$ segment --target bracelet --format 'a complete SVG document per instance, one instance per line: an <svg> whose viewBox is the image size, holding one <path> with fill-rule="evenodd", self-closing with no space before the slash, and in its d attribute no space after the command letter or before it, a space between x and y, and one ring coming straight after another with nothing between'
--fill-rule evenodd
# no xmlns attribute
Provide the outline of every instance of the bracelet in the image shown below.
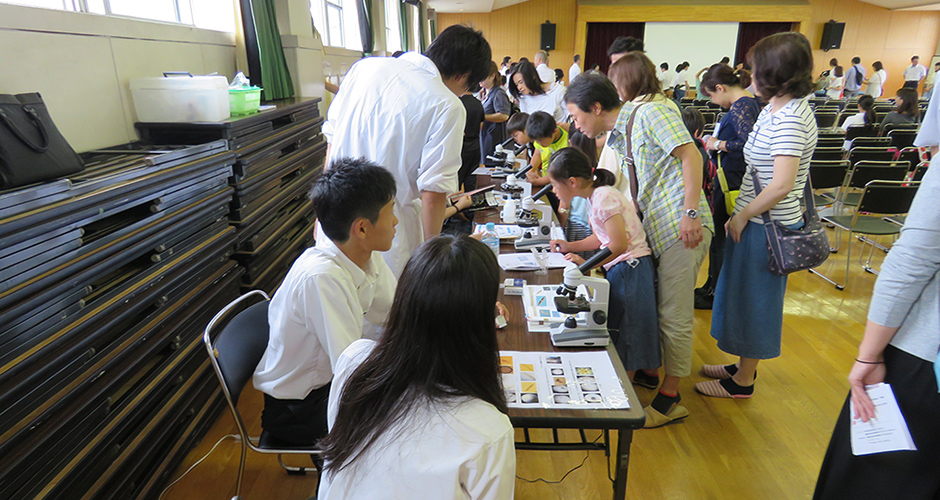
<svg viewBox="0 0 940 500"><path fill-rule="evenodd" d="M861 360L856 358L855 361L864 364L885 364L885 362L883 361L867 361Z"/></svg>

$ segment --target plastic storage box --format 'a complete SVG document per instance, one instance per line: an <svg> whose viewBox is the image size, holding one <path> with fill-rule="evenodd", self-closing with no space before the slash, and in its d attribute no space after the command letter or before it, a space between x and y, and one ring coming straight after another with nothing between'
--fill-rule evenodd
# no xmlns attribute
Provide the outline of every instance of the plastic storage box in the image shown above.
<svg viewBox="0 0 940 500"><path fill-rule="evenodd" d="M193 76L185 73L181 76L171 76L166 72L164 77L130 79L130 90L139 122L217 122L230 118L230 111L227 79L223 76Z"/></svg>
<svg viewBox="0 0 940 500"><path fill-rule="evenodd" d="M232 115L242 115L254 113L258 111L260 106L262 89L256 86L240 89L229 89L229 102Z"/></svg>

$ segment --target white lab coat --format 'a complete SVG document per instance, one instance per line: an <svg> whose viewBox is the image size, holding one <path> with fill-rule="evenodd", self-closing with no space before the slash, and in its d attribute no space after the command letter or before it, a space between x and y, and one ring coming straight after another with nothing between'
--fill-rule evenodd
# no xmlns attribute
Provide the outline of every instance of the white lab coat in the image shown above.
<svg viewBox="0 0 940 500"><path fill-rule="evenodd" d="M461 164L462 139L467 113L456 95L445 86L435 65L430 59L416 52L409 52L397 58L372 57L361 60L352 66L331 105L323 132L331 146L331 158L346 157L364 157L390 170L397 182L395 214L400 220L391 250L384 253L385 260L397 277L411 254L424 240L421 218L421 191L451 193L457 191L457 173Z"/></svg>

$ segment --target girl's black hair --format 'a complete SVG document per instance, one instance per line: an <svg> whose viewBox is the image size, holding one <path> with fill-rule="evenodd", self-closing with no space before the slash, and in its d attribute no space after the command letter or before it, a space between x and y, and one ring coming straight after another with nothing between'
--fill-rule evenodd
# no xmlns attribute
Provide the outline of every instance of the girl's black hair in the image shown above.
<svg viewBox="0 0 940 500"><path fill-rule="evenodd" d="M708 96L716 89L719 84L729 87L730 86L744 88L750 87L751 81L750 73L745 69L736 70L725 64L718 63L711 66L702 78L701 88L703 95Z"/></svg>
<svg viewBox="0 0 940 500"><path fill-rule="evenodd" d="M917 91L910 88L902 88L897 90L896 94L902 101L897 107L897 112L900 114L905 115L911 118L915 118L919 115L918 98Z"/></svg>
<svg viewBox="0 0 940 500"><path fill-rule="evenodd" d="M525 60L519 62L508 77L509 87L509 91L515 99L519 99L521 94L515 82L514 75L518 73L522 75L524 84L532 95L545 94L542 84L535 67L531 62Z"/></svg>
<svg viewBox="0 0 940 500"><path fill-rule="evenodd" d="M362 364L350 375L342 391L334 424L328 436L319 442L326 464L326 473L332 474L354 464L383 434L402 422L413 409L422 405L466 397L480 399L506 414L507 408L498 373L498 351L494 315L501 270L493 253L485 244L471 238L442 235L427 241L410 258L400 277L386 327L378 343Z"/></svg>
<svg viewBox="0 0 940 500"><path fill-rule="evenodd" d="M611 186L615 183L616 179L613 173L607 170L599 168L595 169L589 158L580 150L574 147L566 147L553 154L549 162L548 173L550 177L559 180L575 177L592 181L592 187Z"/></svg>
<svg viewBox="0 0 940 500"><path fill-rule="evenodd" d="M870 126L877 123L877 115L874 109L875 100L873 96L865 94L859 97L857 105L858 104L859 108L865 112L865 125Z"/></svg>

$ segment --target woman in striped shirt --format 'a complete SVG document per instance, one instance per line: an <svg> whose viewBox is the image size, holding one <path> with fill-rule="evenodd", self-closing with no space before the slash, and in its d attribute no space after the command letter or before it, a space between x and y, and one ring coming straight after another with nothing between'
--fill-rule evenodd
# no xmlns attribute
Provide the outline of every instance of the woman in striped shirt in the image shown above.
<svg viewBox="0 0 940 500"><path fill-rule="evenodd" d="M701 374L714 380L696 384L695 389L706 396L733 398L750 398L753 392L758 361L780 356L783 304L787 278L771 274L768 268L769 256L761 214L769 210L772 219L794 228L803 226L800 200L808 176L810 160L817 141L817 126L806 96L812 92L813 61L810 44L803 34L788 32L766 37L755 45L750 60L758 93L769 103L758 116L744 149L748 172L744 177L733 215L725 225L728 236L721 273L718 280L714 302L711 333L722 350L740 358L736 364L704 365ZM760 183L761 191L757 196L754 182L754 170Z"/></svg>

